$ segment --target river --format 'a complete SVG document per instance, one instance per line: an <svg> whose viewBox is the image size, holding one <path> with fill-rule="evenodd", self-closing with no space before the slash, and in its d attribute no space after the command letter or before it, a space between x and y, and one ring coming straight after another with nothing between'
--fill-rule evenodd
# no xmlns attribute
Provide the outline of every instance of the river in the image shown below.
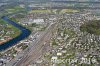
<svg viewBox="0 0 100 66"><path fill-rule="evenodd" d="M0 18L4 19L3 20L16 27L20 30L21 30L21 34L11 40L9 40L9 41L5 43L0 45L0 51L4 50L16 44L20 41L28 37L31 33L31 31L22 26L11 20L7 17L5 16L4 16Z"/></svg>

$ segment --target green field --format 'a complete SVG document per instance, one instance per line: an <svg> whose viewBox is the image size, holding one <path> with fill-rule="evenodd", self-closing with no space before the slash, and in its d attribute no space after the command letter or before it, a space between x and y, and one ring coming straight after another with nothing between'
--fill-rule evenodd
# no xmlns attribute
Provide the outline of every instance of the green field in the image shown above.
<svg viewBox="0 0 100 66"><path fill-rule="evenodd" d="M12 13L25 10L25 9L19 6L16 6L12 8L5 9L6 12L11 13Z"/></svg>
<svg viewBox="0 0 100 66"><path fill-rule="evenodd" d="M33 10L29 11L29 13L51 13L51 11L49 10Z"/></svg>

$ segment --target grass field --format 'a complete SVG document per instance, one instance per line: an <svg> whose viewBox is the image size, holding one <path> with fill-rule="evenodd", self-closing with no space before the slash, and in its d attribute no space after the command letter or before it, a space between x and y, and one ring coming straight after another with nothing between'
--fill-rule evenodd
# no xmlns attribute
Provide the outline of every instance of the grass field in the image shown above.
<svg viewBox="0 0 100 66"><path fill-rule="evenodd" d="M72 13L79 12L79 10L69 9L63 9L59 12L62 13Z"/></svg>

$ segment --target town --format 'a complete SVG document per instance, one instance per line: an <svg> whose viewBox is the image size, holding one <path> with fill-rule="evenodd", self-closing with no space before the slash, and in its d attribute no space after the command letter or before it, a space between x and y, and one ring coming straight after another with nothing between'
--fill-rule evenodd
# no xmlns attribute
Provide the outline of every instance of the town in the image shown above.
<svg viewBox="0 0 100 66"><path fill-rule="evenodd" d="M98 6L100 4L96 4L80 3L79 4L75 3L69 3L66 5L65 6L66 3L53 2L49 2L38 4L32 4L31 2L27 5L22 4L9 7L5 6L6 10L5 8L3 12L2 10L0 14L1 17L6 15L10 20L15 22L15 23L20 25L32 32L31 33L29 36L24 39L20 41L16 44L12 45L12 46L0 51L0 66L100 66L100 26L99 28L100 22L99 24L100 18L100 10ZM3 43L10 42L8 41L12 40L18 36L22 33L21 30L16 27L12 25L0 18L0 45L3 46ZM62 8L64 7L68 6L67 7L69 8ZM5 2L4 3L4 5L7 5ZM61 5L61 7L57 7L60 5ZM73 6L78 5L75 7L73 7ZM80 6L79 8L77 6L81 5ZM20 3L15 3L18 4ZM88 6L89 8L86 7ZM85 7L87 8L82 8ZM89 29L88 27L89 25Z"/></svg>

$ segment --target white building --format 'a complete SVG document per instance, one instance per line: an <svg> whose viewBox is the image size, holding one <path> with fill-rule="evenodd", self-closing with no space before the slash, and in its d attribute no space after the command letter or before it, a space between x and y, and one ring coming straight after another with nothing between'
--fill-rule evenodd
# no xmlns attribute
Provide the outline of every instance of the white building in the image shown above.
<svg viewBox="0 0 100 66"><path fill-rule="evenodd" d="M35 19L34 18L33 23L42 24L44 23L44 19Z"/></svg>
<svg viewBox="0 0 100 66"><path fill-rule="evenodd" d="M61 53L57 53L57 56L61 56L63 54Z"/></svg>

